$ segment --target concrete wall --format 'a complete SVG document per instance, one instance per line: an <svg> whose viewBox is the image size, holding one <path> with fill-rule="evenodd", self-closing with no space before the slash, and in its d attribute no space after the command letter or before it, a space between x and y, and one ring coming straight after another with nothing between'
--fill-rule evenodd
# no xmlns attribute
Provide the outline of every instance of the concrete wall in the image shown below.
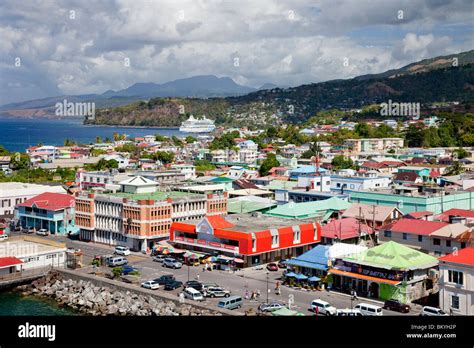
<svg viewBox="0 0 474 348"><path fill-rule="evenodd" d="M158 292L142 288L135 285L125 283L118 281L92 275L80 273L65 269L54 269L57 271L66 279L71 279L77 281L83 280L84 281L89 281L95 285L101 287L108 287L117 290L126 292L127 291L143 295L148 295L153 297L158 300L167 301L172 301L177 305L181 305L177 296L162 292ZM237 310L229 310L218 308L217 306L210 308L208 304L203 304L193 301L185 300L184 303L200 309L210 310L225 315L237 316L245 314Z"/></svg>

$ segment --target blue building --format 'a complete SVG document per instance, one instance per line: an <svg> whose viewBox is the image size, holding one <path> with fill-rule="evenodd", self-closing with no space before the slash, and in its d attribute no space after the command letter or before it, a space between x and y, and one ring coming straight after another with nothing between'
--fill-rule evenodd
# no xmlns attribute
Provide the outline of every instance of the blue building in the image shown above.
<svg viewBox="0 0 474 348"><path fill-rule="evenodd" d="M46 229L52 234L58 234L62 235L79 233L79 229L75 225L75 221L74 217L75 211L75 198L66 194L46 192L27 200L16 206L15 211L16 217L23 228L28 227L33 227L37 230L42 229Z"/></svg>

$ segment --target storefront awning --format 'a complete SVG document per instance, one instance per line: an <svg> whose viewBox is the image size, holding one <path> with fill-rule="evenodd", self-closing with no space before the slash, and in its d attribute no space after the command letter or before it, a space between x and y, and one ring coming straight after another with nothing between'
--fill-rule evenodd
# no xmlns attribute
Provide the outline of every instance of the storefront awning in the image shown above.
<svg viewBox="0 0 474 348"><path fill-rule="evenodd" d="M313 276L307 279L309 280L307 281L312 282L317 282L321 280L319 277Z"/></svg>
<svg viewBox="0 0 474 348"><path fill-rule="evenodd" d="M310 262L300 260L296 259L289 259L291 260L287 260L286 263L287 265L303 267L312 269L316 269L326 271L328 268L328 266L326 265Z"/></svg>
<svg viewBox="0 0 474 348"><path fill-rule="evenodd" d="M356 273L348 272L336 269L330 269L329 273L343 276L348 277L360 279L374 282L379 283L383 283L391 285L396 285L402 282L399 281L381 278L370 276L360 274Z"/></svg>

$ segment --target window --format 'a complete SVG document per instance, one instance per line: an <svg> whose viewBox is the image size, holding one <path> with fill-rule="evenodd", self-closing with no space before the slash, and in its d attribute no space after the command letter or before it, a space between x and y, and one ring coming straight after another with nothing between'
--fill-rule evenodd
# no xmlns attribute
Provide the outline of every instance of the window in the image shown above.
<svg viewBox="0 0 474 348"><path fill-rule="evenodd" d="M451 298L451 307L454 309L459 309L459 297L455 295L452 295Z"/></svg>
<svg viewBox="0 0 474 348"><path fill-rule="evenodd" d="M448 279L450 283L454 283L459 285L463 285L463 272L456 271L452 270L448 270Z"/></svg>
<svg viewBox="0 0 474 348"><path fill-rule="evenodd" d="M441 243L440 244L440 239L436 238L434 238L433 241L433 245L438 245L438 247Z"/></svg>
<svg viewBox="0 0 474 348"><path fill-rule="evenodd" d="M446 245L447 247L451 247L451 240L446 240Z"/></svg>
<svg viewBox="0 0 474 348"><path fill-rule="evenodd" d="M391 238L391 231L384 231L384 237L389 238Z"/></svg>
<svg viewBox="0 0 474 348"><path fill-rule="evenodd" d="M341 186L340 182L339 184L338 182L336 185L337 188L340 188Z"/></svg>
<svg viewBox="0 0 474 348"><path fill-rule="evenodd" d="M279 241L278 235L273 235L272 238L272 247L278 247Z"/></svg>
<svg viewBox="0 0 474 348"><path fill-rule="evenodd" d="M407 233L403 233L403 240L408 240L408 234Z"/></svg>
<svg viewBox="0 0 474 348"><path fill-rule="evenodd" d="M422 235L418 235L418 242L422 242L423 240L423 236Z"/></svg>
<svg viewBox="0 0 474 348"><path fill-rule="evenodd" d="M298 229L294 231L294 237L293 242L294 244L299 243L300 243L300 230Z"/></svg>

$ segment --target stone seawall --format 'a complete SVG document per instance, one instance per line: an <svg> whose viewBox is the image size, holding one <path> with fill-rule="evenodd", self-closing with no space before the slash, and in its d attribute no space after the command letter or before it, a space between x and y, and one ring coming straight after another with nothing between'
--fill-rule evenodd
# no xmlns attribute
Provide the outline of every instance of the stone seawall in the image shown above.
<svg viewBox="0 0 474 348"><path fill-rule="evenodd" d="M208 305L189 301L180 302L177 296L165 293L140 288L135 285L127 284L116 281L85 274L81 274L68 270L58 269L41 278L36 280L29 285L23 285L16 288L25 294L39 295L54 299L63 305L68 306L82 313L92 315L128 315L137 316L168 315L172 316L187 315L213 315L240 315L244 313L222 309L216 307L211 309Z"/></svg>

